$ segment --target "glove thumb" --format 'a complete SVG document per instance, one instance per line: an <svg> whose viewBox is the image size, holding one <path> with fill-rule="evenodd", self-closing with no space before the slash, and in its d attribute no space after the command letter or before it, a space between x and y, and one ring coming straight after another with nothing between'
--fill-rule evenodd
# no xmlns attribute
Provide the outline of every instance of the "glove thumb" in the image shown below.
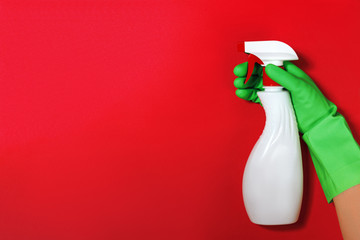
<svg viewBox="0 0 360 240"><path fill-rule="evenodd" d="M304 83L302 79L298 78L292 74L272 64L268 64L265 69L266 74L274 81L276 82L290 91L290 92L295 90L302 86Z"/></svg>

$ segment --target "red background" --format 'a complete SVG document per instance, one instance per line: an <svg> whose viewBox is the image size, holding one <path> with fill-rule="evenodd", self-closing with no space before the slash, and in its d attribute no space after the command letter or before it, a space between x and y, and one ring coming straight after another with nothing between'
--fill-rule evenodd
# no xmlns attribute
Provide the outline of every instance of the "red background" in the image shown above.
<svg viewBox="0 0 360 240"><path fill-rule="evenodd" d="M281 40L292 46L302 59L296 63L310 74L329 99L337 104L341 113L345 116L357 140L360 132L359 77L358 70L360 50L359 20L360 4L359 0L328 1L302 1L298 5L293 1L112 1L56 0L10 1L0 0L0 239L202 239L340 239L341 235L333 205L327 204L305 145L304 149L305 189L304 202L299 223L290 226L266 227L251 224L247 217L242 200L241 185L242 173L249 153L261 133L265 119L261 106L243 101L235 96L233 67L242 61L236 50L236 42L243 40Z"/></svg>

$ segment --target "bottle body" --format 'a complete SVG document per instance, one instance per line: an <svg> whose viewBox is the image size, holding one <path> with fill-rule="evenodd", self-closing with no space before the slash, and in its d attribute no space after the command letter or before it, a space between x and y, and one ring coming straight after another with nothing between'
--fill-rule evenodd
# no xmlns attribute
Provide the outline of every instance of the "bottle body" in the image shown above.
<svg viewBox="0 0 360 240"><path fill-rule="evenodd" d="M258 95L263 105L266 116L266 120L265 127L262 134L253 149L246 164L243 179L243 195L245 207L249 217L253 223L264 225L279 225L295 223L298 219L301 207L303 190L303 175L301 150L296 120L289 93L281 87L265 87L265 91L259 91Z"/></svg>

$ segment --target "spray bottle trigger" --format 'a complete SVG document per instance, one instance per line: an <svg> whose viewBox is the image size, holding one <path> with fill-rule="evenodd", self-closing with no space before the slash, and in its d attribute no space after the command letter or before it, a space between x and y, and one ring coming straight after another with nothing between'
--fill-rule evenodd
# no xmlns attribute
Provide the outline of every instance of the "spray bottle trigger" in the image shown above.
<svg viewBox="0 0 360 240"><path fill-rule="evenodd" d="M247 76L244 82L246 85L246 83L250 78L254 69L256 63L264 65L262 64L264 64L261 59L256 56L252 54L250 54L248 58L248 67Z"/></svg>

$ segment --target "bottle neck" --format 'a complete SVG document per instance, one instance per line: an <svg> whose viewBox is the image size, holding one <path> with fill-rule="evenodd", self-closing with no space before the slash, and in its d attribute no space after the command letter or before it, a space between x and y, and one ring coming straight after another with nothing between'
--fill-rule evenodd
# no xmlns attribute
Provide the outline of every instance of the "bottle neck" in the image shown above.
<svg viewBox="0 0 360 240"><path fill-rule="evenodd" d="M263 86L265 92L275 92L284 91L284 87L280 86Z"/></svg>
<svg viewBox="0 0 360 240"><path fill-rule="evenodd" d="M266 117L266 121L264 131L278 131L280 132L294 129L294 124L296 128L296 121L290 97L289 92L280 86L281 87L264 87L265 91L258 92L258 95L264 108Z"/></svg>

